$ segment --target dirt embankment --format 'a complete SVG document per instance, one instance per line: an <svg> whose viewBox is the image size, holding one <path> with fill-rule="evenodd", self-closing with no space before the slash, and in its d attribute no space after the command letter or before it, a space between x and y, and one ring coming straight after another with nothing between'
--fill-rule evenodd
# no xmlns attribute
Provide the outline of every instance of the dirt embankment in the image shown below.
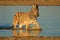
<svg viewBox="0 0 60 40"><path fill-rule="evenodd" d="M0 37L0 40L60 40L60 37L49 37L43 36L39 37L35 36L32 36L28 37L10 37L12 38L6 37Z"/></svg>

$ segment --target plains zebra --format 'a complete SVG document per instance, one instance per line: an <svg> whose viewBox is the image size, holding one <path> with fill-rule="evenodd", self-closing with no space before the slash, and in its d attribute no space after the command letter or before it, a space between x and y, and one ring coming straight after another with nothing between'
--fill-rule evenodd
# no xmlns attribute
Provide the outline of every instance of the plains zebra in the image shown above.
<svg viewBox="0 0 60 40"><path fill-rule="evenodd" d="M30 11L28 12L16 12L16 13L13 20L13 25L15 29L16 27L16 25L19 24L19 28L20 28L24 25L26 25L26 29L30 28L29 27L29 24L36 24L38 27L39 25L37 21L37 17L39 17L39 12L38 5L32 5L32 7Z"/></svg>

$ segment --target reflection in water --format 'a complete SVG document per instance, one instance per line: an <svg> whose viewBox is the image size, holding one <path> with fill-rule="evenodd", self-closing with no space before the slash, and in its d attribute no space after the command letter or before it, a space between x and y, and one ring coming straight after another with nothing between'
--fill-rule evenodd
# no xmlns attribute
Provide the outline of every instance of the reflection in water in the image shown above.
<svg viewBox="0 0 60 40"><path fill-rule="evenodd" d="M38 35L40 31L41 30L13 30L13 36L19 36L17 37L21 36L19 37L24 36L38 36Z"/></svg>

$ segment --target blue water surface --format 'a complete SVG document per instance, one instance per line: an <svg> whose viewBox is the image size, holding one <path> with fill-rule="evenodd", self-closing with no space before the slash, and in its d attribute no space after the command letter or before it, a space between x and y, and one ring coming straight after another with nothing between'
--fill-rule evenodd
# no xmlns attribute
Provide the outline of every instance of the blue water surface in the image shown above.
<svg viewBox="0 0 60 40"><path fill-rule="evenodd" d="M41 26L41 30L42 29L38 34L37 36L60 36L60 6L39 6L39 15L40 15L37 19L37 20ZM11 27L13 19L13 15L14 16L16 12L23 11L25 12L30 10L31 8L31 6L0 6L0 27L3 26ZM13 34L12 30L0 30L0 37L4 36L2 37L6 36L10 36L8 37L13 36Z"/></svg>

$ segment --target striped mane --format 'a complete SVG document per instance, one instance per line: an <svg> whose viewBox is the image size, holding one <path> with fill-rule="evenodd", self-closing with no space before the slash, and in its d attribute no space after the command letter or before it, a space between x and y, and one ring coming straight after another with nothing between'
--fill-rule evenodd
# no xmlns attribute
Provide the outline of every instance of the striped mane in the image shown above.
<svg viewBox="0 0 60 40"><path fill-rule="evenodd" d="M35 17L39 17L39 12L38 5L32 5L31 11L33 15L34 13Z"/></svg>

